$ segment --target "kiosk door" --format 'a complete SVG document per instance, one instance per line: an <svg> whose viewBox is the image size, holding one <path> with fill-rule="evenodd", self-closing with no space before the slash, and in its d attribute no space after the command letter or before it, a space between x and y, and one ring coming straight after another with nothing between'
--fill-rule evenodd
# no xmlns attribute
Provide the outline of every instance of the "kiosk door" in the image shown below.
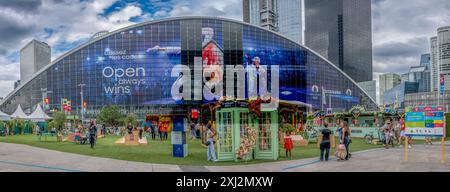
<svg viewBox="0 0 450 192"><path fill-rule="evenodd" d="M234 144L233 139L233 133L234 115L232 111L223 111L218 113L217 124L218 141L217 146L218 156L218 160L222 161L226 161L233 160L235 156L233 148Z"/></svg>
<svg viewBox="0 0 450 192"><path fill-rule="evenodd" d="M278 120L276 112L262 112L260 119L259 117L256 133L257 131L256 154L256 159L265 159L276 160L278 157L278 135L277 137L278 129Z"/></svg>

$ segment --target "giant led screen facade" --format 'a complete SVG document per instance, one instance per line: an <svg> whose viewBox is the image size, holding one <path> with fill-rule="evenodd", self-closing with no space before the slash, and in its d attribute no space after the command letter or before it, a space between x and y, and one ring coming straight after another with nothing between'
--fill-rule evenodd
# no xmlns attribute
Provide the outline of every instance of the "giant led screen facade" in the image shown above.
<svg viewBox="0 0 450 192"><path fill-rule="evenodd" d="M204 89L205 84L195 79L204 77L207 79L218 78L224 82L221 89L211 89L211 93L220 91L226 96L227 86L236 86L237 84L230 85L230 81L225 74L207 74L203 71L191 71L174 75L173 70L178 64L194 70L197 62L204 66L234 67L241 66L245 69L245 99L250 97L249 89L252 85L248 83L253 77L248 70L255 66L267 66L268 82L274 81L271 73L279 73L279 100L309 104L315 109L331 109L335 111L347 110L356 105L362 105L369 109L375 109L376 105L353 81L331 64L310 50L274 33L258 27L226 19L191 17L148 22L129 27L92 40L60 57L49 66L9 95L0 105L1 110L12 113L19 103L27 113L42 100L41 87L53 91L48 96L51 108L60 108L62 97L71 100L74 111L81 105L80 84L87 84L83 87L84 99L88 104L88 113L94 114L105 105L117 105L126 111L134 111L138 113L169 113L179 108L215 102L220 98L202 90L199 98L194 92ZM182 79L187 77L191 80L192 99L175 99L172 88ZM279 66L279 71L274 71L270 66Z"/></svg>

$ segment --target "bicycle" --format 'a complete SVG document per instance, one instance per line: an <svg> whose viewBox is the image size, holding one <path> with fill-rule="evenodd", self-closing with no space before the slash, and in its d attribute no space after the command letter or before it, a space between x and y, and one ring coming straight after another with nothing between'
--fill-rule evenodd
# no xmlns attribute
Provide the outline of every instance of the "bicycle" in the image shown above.
<svg viewBox="0 0 450 192"><path fill-rule="evenodd" d="M374 137L373 132L366 134L364 137L366 144L373 144Z"/></svg>

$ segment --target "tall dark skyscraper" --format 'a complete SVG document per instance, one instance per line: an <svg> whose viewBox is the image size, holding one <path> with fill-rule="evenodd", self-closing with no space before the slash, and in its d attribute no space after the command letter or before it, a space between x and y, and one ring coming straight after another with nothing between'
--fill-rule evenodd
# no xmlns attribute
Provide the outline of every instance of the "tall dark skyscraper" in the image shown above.
<svg viewBox="0 0 450 192"><path fill-rule="evenodd" d="M317 52L329 60L341 69L357 82L369 81L373 79L372 70L372 34L371 11L371 0L305 0L305 45Z"/></svg>

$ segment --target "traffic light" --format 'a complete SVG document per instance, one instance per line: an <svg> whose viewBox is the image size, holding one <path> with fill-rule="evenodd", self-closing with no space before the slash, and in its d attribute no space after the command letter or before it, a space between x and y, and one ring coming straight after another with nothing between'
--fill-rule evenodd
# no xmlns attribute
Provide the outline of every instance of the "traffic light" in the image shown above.
<svg viewBox="0 0 450 192"><path fill-rule="evenodd" d="M47 106L49 103L49 98L45 98L44 101L44 102Z"/></svg>
<svg viewBox="0 0 450 192"><path fill-rule="evenodd" d="M85 100L83 103L83 108L87 108L87 102Z"/></svg>
<svg viewBox="0 0 450 192"><path fill-rule="evenodd" d="M192 109L191 112L191 118L193 119L197 119L198 117L198 110L194 109Z"/></svg>

